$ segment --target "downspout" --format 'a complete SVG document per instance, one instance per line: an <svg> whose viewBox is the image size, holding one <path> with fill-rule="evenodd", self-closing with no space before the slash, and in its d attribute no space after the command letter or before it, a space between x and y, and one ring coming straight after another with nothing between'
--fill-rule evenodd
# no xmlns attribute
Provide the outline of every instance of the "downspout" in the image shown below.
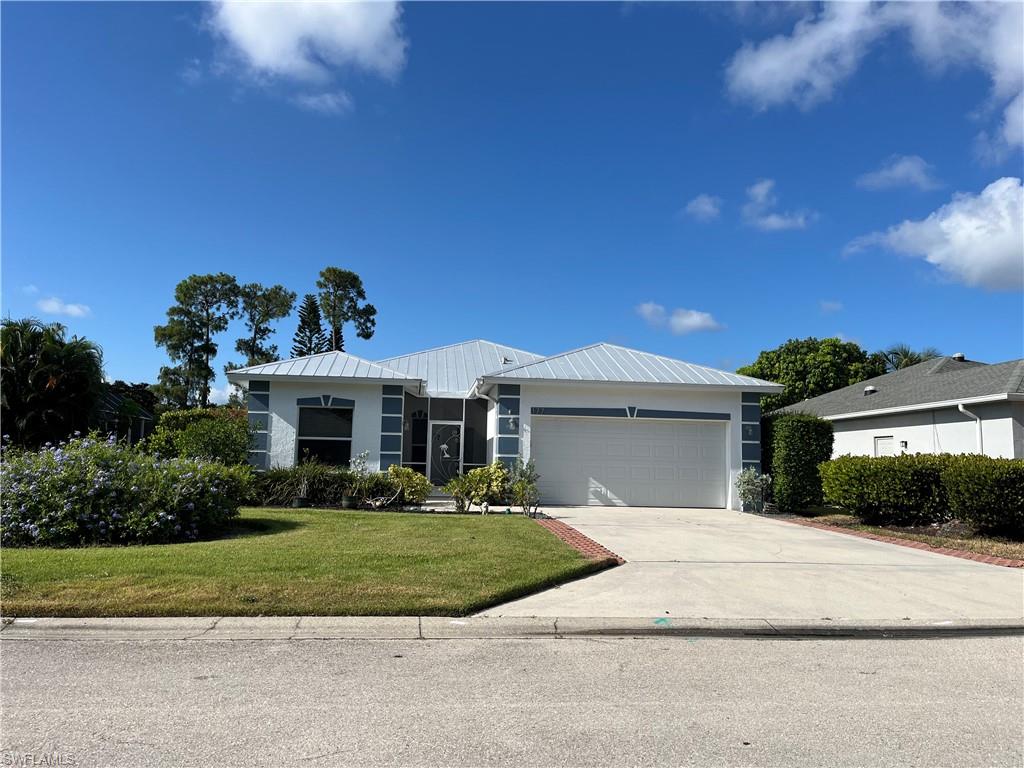
<svg viewBox="0 0 1024 768"><path fill-rule="evenodd" d="M976 438L978 453L984 455L982 421L980 417L970 411L960 402L957 407L960 412L974 419L976 423Z"/></svg>

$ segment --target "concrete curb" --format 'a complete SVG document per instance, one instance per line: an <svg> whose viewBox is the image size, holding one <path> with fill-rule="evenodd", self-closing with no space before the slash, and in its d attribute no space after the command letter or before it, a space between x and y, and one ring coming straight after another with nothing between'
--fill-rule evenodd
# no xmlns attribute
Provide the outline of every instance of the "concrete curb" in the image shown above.
<svg viewBox="0 0 1024 768"><path fill-rule="evenodd" d="M890 638L970 636L1024 636L1024 619L833 620L676 618L558 617L178 617L170 618L4 618L0 640L193 641L358 639L395 640L503 639L607 637L671 637L836 638Z"/></svg>

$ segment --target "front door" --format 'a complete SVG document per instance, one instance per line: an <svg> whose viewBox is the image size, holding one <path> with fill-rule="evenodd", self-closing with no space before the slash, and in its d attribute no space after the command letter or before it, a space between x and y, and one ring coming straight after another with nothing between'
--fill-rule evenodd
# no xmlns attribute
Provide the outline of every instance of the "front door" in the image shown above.
<svg viewBox="0 0 1024 768"><path fill-rule="evenodd" d="M461 457L462 453L461 442L462 425L458 423L431 423L430 432L430 456L429 478L434 486L443 486L451 479L460 473Z"/></svg>

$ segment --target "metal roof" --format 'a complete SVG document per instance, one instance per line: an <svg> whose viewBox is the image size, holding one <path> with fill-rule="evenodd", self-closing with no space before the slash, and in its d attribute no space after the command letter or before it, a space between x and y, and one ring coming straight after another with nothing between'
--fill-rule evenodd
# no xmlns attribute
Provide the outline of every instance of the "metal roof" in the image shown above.
<svg viewBox="0 0 1024 768"><path fill-rule="evenodd" d="M483 379L514 380L572 381L710 386L730 386L756 388L762 391L781 392L783 387L771 382L606 343L599 343L590 346L524 364L517 367L486 374Z"/></svg>
<svg viewBox="0 0 1024 768"><path fill-rule="evenodd" d="M230 371L227 375L229 379L247 379L267 377L280 377L333 378L338 377L377 380L418 380L416 376L408 376L394 369L339 351L333 351L319 354L257 365Z"/></svg>
<svg viewBox="0 0 1024 768"><path fill-rule="evenodd" d="M478 339L377 361L380 365L385 366L407 376L425 381L428 394L435 397L465 397L480 377L493 372L501 373L505 368L541 360L542 356L522 350Z"/></svg>
<svg viewBox="0 0 1024 768"><path fill-rule="evenodd" d="M789 412L804 412L826 417L848 414L870 415L873 411L1004 394L1024 394L1024 358L996 364L988 364L949 357L940 357L854 384L780 409ZM874 386L876 393L864 395L864 388Z"/></svg>

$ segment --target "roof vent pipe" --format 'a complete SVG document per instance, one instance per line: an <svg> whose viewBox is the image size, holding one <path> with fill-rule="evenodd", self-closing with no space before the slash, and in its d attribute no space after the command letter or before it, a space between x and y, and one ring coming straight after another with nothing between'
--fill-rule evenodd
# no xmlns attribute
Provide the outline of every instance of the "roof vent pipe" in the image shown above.
<svg viewBox="0 0 1024 768"><path fill-rule="evenodd" d="M878 392L877 388L871 385L869 385L864 388L863 392L864 396L868 396L874 394Z"/></svg>
<svg viewBox="0 0 1024 768"><path fill-rule="evenodd" d="M955 353L950 356L954 360L959 361L963 361L966 359L964 353L960 352Z"/></svg>

